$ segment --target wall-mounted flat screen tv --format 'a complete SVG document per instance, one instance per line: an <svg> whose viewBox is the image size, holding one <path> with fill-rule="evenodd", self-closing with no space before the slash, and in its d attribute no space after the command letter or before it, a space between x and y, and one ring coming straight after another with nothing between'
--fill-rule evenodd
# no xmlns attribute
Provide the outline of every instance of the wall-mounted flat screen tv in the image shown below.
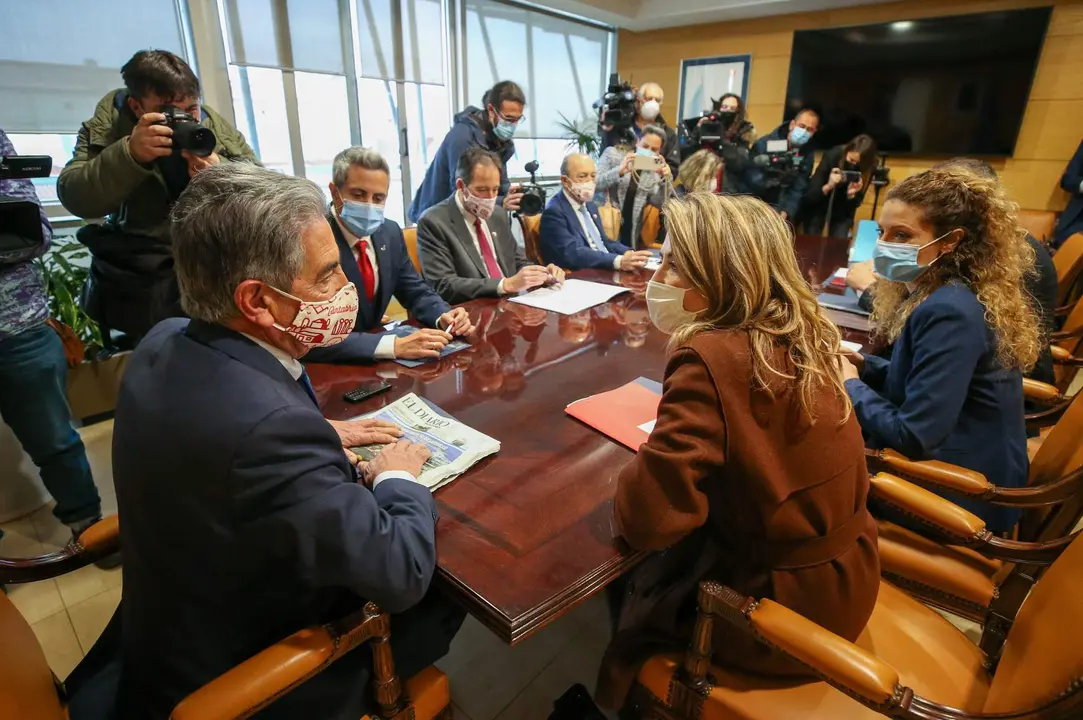
<svg viewBox="0 0 1083 720"><path fill-rule="evenodd" d="M841 144L864 132L876 138L881 152L895 154L1012 156L1051 15L1051 7L1028 9L901 21L882 24L794 32L785 117L788 122L801 106L811 106L822 113L822 131L813 141L819 149Z"/></svg>

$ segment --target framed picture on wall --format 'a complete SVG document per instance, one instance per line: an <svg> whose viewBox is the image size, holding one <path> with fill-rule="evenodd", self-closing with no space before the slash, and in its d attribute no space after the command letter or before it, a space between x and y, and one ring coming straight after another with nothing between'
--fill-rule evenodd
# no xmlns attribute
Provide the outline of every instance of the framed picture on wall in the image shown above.
<svg viewBox="0 0 1083 720"><path fill-rule="evenodd" d="M700 116L703 111L711 109L713 100L718 100L724 93L734 93L739 95L746 104L751 62L751 54L682 59L678 103L680 120Z"/></svg>

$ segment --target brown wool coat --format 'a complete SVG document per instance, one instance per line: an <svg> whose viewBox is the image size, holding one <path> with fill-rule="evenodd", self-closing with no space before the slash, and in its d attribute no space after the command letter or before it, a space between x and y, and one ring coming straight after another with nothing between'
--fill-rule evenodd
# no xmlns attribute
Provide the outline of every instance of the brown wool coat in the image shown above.
<svg viewBox="0 0 1083 720"><path fill-rule="evenodd" d="M656 426L647 443L621 472L615 502L615 528L634 549L666 552L653 554L629 575L617 632L603 662L597 697L604 706L619 707L641 663L654 652L687 648L694 619L696 586L700 580L713 579L754 598L771 598L850 641L858 638L875 605L880 576L875 527L865 507L869 483L860 429L853 415L840 426L841 407L828 387L819 392L816 422L810 423L786 380L773 381L774 397L752 387L749 339L745 332L720 330L700 333L673 353L667 366ZM803 671L724 622L715 622L714 662L759 673L799 676ZM775 363L785 361L785 351L779 347Z"/></svg>

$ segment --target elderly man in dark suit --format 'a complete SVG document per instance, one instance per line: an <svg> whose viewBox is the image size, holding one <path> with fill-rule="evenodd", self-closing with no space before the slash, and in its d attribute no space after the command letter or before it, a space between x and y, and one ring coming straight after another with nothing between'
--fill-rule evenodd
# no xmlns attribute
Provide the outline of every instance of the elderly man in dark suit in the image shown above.
<svg viewBox="0 0 1083 720"><path fill-rule="evenodd" d="M1065 171L1061 179L1061 187L1070 194L1070 200L1061 215L1054 233L1052 244L1056 248L1075 233L1083 232L1083 142L1081 142Z"/></svg>
<svg viewBox="0 0 1083 720"><path fill-rule="evenodd" d="M496 202L500 187L502 163L496 154L482 148L470 148L460 156L456 173L456 190L450 197L426 210L418 222L418 251L424 277L447 303L455 304L482 297L499 297L533 289L542 285L564 282L564 272L556 266L543 267L531 264L511 233L509 215Z"/></svg>
<svg viewBox="0 0 1083 720"><path fill-rule="evenodd" d="M366 465L344 450L341 436L322 415L300 359L312 347L340 342L349 335L357 312L357 288L345 277L321 192L312 182L244 164L222 164L197 173L173 210L173 248L183 307L192 319L163 320L143 339L128 363L116 409L113 462L124 550L122 716L164 720L186 695L293 632L339 618L372 600L391 613L397 671L407 677L444 655L464 616L440 596L427 593L435 567L436 506L429 491L415 480L429 454L425 447L395 440L391 427L369 421L355 421L354 441L391 443ZM258 718L356 718L367 711L366 686L371 667L371 653L353 651L258 714Z"/></svg>
<svg viewBox="0 0 1083 720"><path fill-rule="evenodd" d="M539 237L540 251L545 262L570 270L577 270L590 268L624 270L642 269L652 254L648 251L635 251L620 243L608 239L599 217L597 207L593 201L597 175L594 161L589 155L573 154L565 157L561 167L562 190L550 200L542 216Z"/></svg>
<svg viewBox="0 0 1083 720"><path fill-rule="evenodd" d="M462 308L451 309L420 276L409 257L400 226L383 216L390 183L390 168L377 151L361 147L350 147L334 158L330 188L334 211L327 217L337 243L343 272L359 289L359 302L355 332L343 342L334 346L314 349L305 359L311 362L336 363L370 362L374 360L417 359L436 357L453 336L468 336L473 330L468 313ZM393 295L424 328L406 337L399 337L392 333L376 334L372 332L381 328L383 315Z"/></svg>

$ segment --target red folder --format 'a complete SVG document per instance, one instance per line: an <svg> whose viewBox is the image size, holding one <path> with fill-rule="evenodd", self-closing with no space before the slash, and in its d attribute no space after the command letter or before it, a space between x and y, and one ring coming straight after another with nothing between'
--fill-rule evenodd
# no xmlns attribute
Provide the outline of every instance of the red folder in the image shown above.
<svg viewBox="0 0 1083 720"><path fill-rule="evenodd" d="M637 450L649 438L649 432L639 427L655 420L661 396L659 384L642 378L614 390L595 395L573 403L565 408L568 414L633 450Z"/></svg>

